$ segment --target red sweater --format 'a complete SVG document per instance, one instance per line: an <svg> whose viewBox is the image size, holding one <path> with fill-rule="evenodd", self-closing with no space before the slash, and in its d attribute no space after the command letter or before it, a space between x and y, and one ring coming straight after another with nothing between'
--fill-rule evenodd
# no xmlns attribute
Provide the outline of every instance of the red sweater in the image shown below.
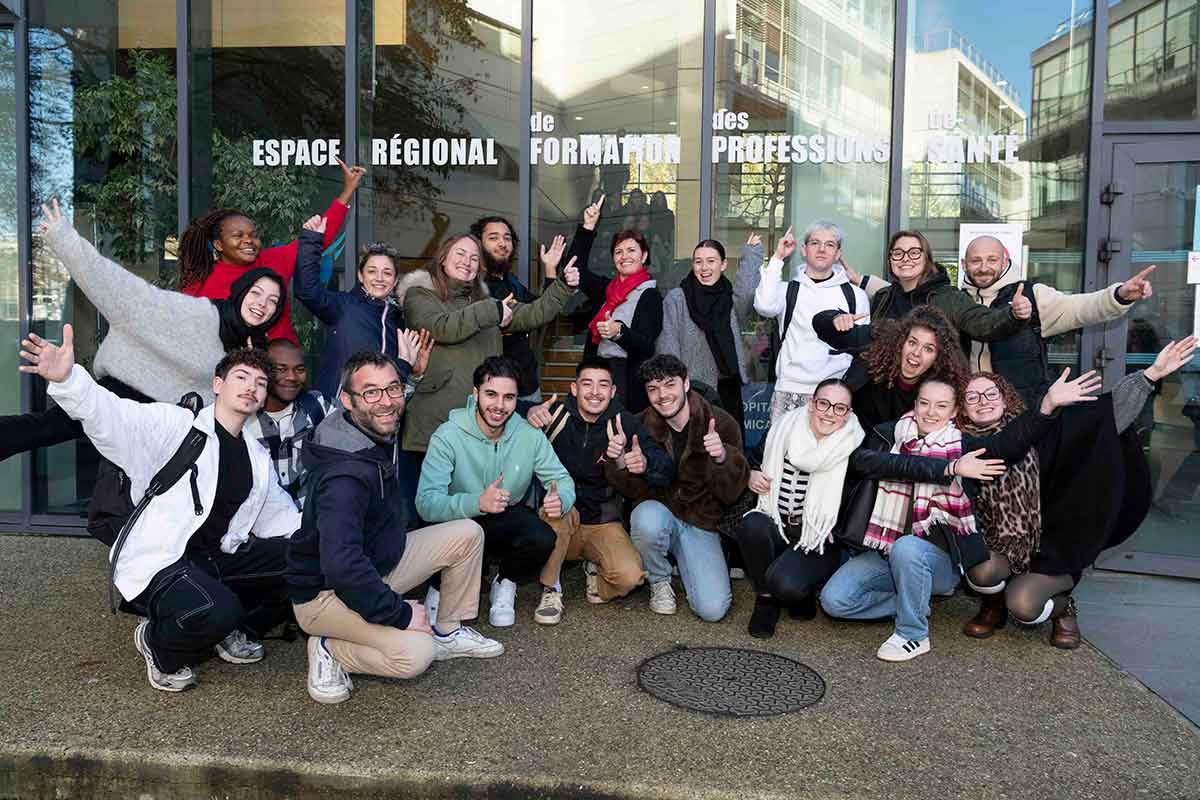
<svg viewBox="0 0 1200 800"><path fill-rule="evenodd" d="M246 270L258 267L267 267L280 274L288 290L288 299L281 317L269 332L269 338L286 338L298 344L298 340L292 325L290 314L290 301L292 278L296 265L298 246L297 239L285 244L260 250L257 260L251 265L244 267L233 265L223 261L215 261L213 270L203 284L184 287L181 291L185 294L219 300L228 298L232 285ZM327 224L322 248L328 248L336 239L348 212L349 207L334 199L325 213Z"/></svg>

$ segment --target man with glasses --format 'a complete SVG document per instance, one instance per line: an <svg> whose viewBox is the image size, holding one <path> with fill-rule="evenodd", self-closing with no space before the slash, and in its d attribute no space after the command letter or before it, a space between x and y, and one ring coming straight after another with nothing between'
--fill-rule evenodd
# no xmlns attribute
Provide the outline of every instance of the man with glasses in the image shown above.
<svg viewBox="0 0 1200 800"><path fill-rule="evenodd" d="M1030 322L1013 335L992 341L971 340L970 363L973 372L992 371L1006 378L1017 390L1027 407L1035 407L1051 383L1047 368L1047 340L1052 337L1088 326L1120 319L1137 301L1152 296L1152 287L1148 277L1156 267L1152 264L1130 279L1090 293L1068 295L1042 283L1025 283L1014 271L1009 253L997 238L985 235L972 240L967 246L962 263L964 274L964 291L978 303L994 309L1006 308L1026 297L1031 305Z"/></svg>
<svg viewBox="0 0 1200 800"><path fill-rule="evenodd" d="M779 319L780 346L775 367L776 377L770 412L771 422L790 409L805 405L819 382L828 378L843 376L851 363L851 355L833 351L817 337L812 325L813 318L818 312L833 309L858 317L856 324L869 324L867 295L849 280L842 258L843 233L840 227L833 222L815 221L806 228L803 241L803 263L794 265L790 282L782 278L784 262L798 248L791 227L780 240L769 263L763 267L761 280L755 293L754 308L762 317Z"/></svg>
<svg viewBox="0 0 1200 800"><path fill-rule="evenodd" d="M287 580L296 618L308 635L308 693L319 703L338 703L348 699L353 686L347 674L354 672L408 679L424 673L432 661L464 657L489 658L503 654L503 646L460 623L477 615L484 535L479 525L468 519L458 519L407 533L406 504L398 472L399 448L396 437L405 403L403 381L393 358L371 350L351 355L341 375L341 411L327 415L303 450L308 496L300 529L289 544ZM440 573L441 597L438 619L432 625L424 606L401 595Z"/></svg>

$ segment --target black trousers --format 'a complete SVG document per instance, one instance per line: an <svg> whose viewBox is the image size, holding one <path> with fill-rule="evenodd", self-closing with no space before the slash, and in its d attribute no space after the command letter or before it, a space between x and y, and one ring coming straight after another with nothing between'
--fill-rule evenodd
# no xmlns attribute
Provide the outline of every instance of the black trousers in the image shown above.
<svg viewBox="0 0 1200 800"><path fill-rule="evenodd" d="M485 534L484 553L485 560L499 560L499 577L510 580L519 585L530 583L538 579L540 572L555 547L557 536L552 528L538 516L537 512L525 505L516 505L499 514L488 514L473 518L483 529Z"/></svg>
<svg viewBox="0 0 1200 800"><path fill-rule="evenodd" d="M757 593L773 595L779 604L785 606L798 605L829 579L839 566L841 559L841 548L835 544L827 544L823 553L808 553L790 548L779 534L775 522L765 514L755 511L744 516L737 527L736 538L746 565L746 572ZM797 528L793 540L801 534Z"/></svg>
<svg viewBox="0 0 1200 800"><path fill-rule="evenodd" d="M129 604L135 611L150 618L147 642L160 669L169 673L196 663L211 654L212 648L237 628L257 640L289 618L292 612L284 575L288 540L284 538L251 539L233 553L213 556L187 555L158 572L144 591Z"/></svg>
<svg viewBox="0 0 1200 800"><path fill-rule="evenodd" d="M0 416L0 461L21 453L84 438L82 423L73 419L57 405L43 411L26 414ZM98 381L100 385L121 397L142 402L153 402L150 398L117 379L106 376Z"/></svg>

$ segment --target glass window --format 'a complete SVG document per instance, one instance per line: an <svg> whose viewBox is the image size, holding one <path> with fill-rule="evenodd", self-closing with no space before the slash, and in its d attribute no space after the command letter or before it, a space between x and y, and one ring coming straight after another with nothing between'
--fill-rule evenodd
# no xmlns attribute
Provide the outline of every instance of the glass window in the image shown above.
<svg viewBox="0 0 1200 800"><path fill-rule="evenodd" d="M431 256L445 235L466 229L481 216L498 215L519 226L520 76L521 55L521 0L482 0L429 4L375 0L361 5L374 10L364 15L358 41L374 43L360 52L361 70L358 89L361 136L358 149L369 172L360 195L360 242L386 241L399 251L406 267L415 267ZM424 140L431 142L428 153L418 149Z"/></svg>
<svg viewBox="0 0 1200 800"><path fill-rule="evenodd" d="M1089 73L1088 47L1075 23L1080 5L1069 0L1020 0L1005 6L1004 16L1026 21L1017 30L980 18L979 5L969 0L914 0L910 3L909 38L905 84L904 181L908 200L901 221L902 228L919 229L930 239L936 260L957 280L959 228L962 223L1007 223L1022 226L1027 276L1070 292L1082 285ZM1077 348L1074 338L1051 343L1052 360L1075 364ZM883 264L863 265L886 275ZM950 28L949 37L932 33Z"/></svg>
<svg viewBox="0 0 1200 800"><path fill-rule="evenodd" d="M1197 7L1194 1L1180 2L1173 0L1168 10L1166 0L1158 0L1134 13L1129 2L1118 3L1111 8L1112 22L1110 26L1109 63L1105 88L1105 118L1111 120L1197 120L1200 109L1197 99L1197 49L1200 45ZM1129 36L1136 28L1136 37Z"/></svg>
<svg viewBox="0 0 1200 800"><path fill-rule="evenodd" d="M214 207L236 207L254 221L264 248L295 240L304 220L314 214L324 214L341 190L341 169L335 162L326 164L324 154L299 148L278 165L266 157L268 143L298 142L341 140L344 134L345 0L258 0L249 4L234 4L217 0L198 0L189 4L194 45L190 52L191 211L194 219ZM292 321L303 348L311 354L320 350L321 327L301 304L288 300ZM255 140L262 143L256 155Z"/></svg>
<svg viewBox="0 0 1200 800"><path fill-rule="evenodd" d="M714 147L714 206L711 212L711 235L725 244L731 261L727 277L735 278L741 246L752 231L761 235L767 259L790 224L796 227L798 236L809 222L819 219L836 222L845 230L845 261L860 270L880 263L885 242L890 151L893 4L890 0L862 0L837 11L797 0L763 3L752 0L730 0L731 14L718 9ZM795 79L785 73L783 83L737 71L735 41L764 25L764 13L780 19L784 53L797 52L801 57L784 61L782 70L799 72ZM767 379L766 325L756 321L754 329L743 332L756 358L756 380ZM681 244L680 253L686 258L694 241Z"/></svg>
<svg viewBox="0 0 1200 800"><path fill-rule="evenodd" d="M18 155L16 146L15 41L13 27L0 26L0 172L4 173L0 181L0 327L4 341L14 344L19 342L23 333L20 329L20 290L17 233L18 228L16 167ZM20 412L20 382L17 378L17 347L9 345L6 352L0 352L0 373L9 376L0 386L0 414L16 414ZM10 458L0 464L0 511L21 511L21 459Z"/></svg>
<svg viewBox="0 0 1200 800"><path fill-rule="evenodd" d="M703 0L667 0L651 3L628 0L583 0L573 3L534 3L532 159L532 241L526 251L535 275L541 274L533 256L539 242L548 243L556 233L570 237L584 207L602 193L606 199L589 268L605 277L615 274L609 248L612 234L627 227L642 231L651 247L650 270L665 294L688 268L691 246L698 240ZM789 66L778 54L779 27L768 28L762 19L741 41L752 41L749 72L781 90L775 74ZM579 31L589 31L581 46ZM766 36L766 56L759 43Z"/></svg>
<svg viewBox="0 0 1200 800"><path fill-rule="evenodd" d="M77 229L107 255L148 280L161 280L175 271L164 244L176 229L175 98L175 3L171 0L123 0L107 3L67 3L31 2L29 12L30 161L33 208L56 197ZM89 368L105 331L104 321L39 238L34 217L31 327L41 335L58 340L65 322L74 325L76 360ZM99 456L86 440L76 441L34 452L34 513L82 513L90 496ZM35 382L33 411L48 407L43 382Z"/></svg>

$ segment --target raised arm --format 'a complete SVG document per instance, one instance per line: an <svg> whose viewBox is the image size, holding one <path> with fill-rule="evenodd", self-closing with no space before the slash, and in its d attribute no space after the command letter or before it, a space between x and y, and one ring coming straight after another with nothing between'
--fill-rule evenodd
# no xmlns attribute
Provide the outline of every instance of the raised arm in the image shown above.
<svg viewBox="0 0 1200 800"><path fill-rule="evenodd" d="M1033 293L1037 303L1041 328L1041 337L1048 338L1069 331L1118 319L1133 307L1133 301L1124 302L1118 293L1124 284L1117 283L1094 292L1079 294L1067 294L1040 283L1033 285Z"/></svg>
<svg viewBox="0 0 1200 800"><path fill-rule="evenodd" d="M760 237L752 233L745 244L743 245L733 288L733 304L735 313L741 323L745 323L753 307L762 276L762 265L764 253Z"/></svg>
<svg viewBox="0 0 1200 800"><path fill-rule="evenodd" d="M574 292L562 278L558 278L532 302L519 304L513 309L512 320L507 329L514 332L533 330L549 323L559 314ZM580 269L581 277L586 270Z"/></svg>
<svg viewBox="0 0 1200 800"><path fill-rule="evenodd" d="M343 295L339 292L330 291L320 280L322 243L327 220L314 217L305 223L305 229L301 231L298 241L298 250L296 270L293 279L293 291L296 297L319 319L326 325L332 326L337 324L343 312ZM311 227L313 220L320 220L315 226Z"/></svg>

